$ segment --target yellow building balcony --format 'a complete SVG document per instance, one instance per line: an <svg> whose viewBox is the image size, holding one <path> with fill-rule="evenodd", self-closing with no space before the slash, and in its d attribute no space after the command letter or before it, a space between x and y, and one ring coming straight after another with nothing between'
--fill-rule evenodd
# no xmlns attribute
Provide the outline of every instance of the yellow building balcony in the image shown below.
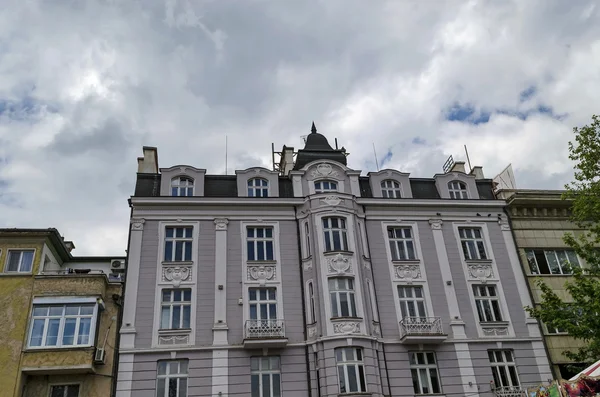
<svg viewBox="0 0 600 397"><path fill-rule="evenodd" d="M74 374L91 373L95 373L94 362L95 347L86 347L84 348L39 349L32 349L24 352L21 367L21 371L26 374L37 375Z"/></svg>

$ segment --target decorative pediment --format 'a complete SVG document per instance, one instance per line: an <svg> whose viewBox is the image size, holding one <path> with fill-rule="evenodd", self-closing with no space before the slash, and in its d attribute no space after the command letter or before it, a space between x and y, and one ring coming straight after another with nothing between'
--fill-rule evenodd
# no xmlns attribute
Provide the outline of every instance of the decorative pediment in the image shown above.
<svg viewBox="0 0 600 397"><path fill-rule="evenodd" d="M339 171L335 170L331 164L327 163L321 163L316 166L314 170L311 171L311 175L313 179L326 178L339 178Z"/></svg>

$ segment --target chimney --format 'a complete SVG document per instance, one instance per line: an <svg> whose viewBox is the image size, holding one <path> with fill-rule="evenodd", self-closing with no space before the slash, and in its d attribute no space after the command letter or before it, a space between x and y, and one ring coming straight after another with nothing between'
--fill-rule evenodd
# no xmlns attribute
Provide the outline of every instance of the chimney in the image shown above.
<svg viewBox="0 0 600 397"><path fill-rule="evenodd" d="M144 146L143 149L143 157L138 157L137 162L138 160L138 173L145 173L158 174L158 164L157 149L156 147Z"/></svg>
<svg viewBox="0 0 600 397"><path fill-rule="evenodd" d="M459 172L466 173L465 168L465 162L463 161L456 161L449 172Z"/></svg>
<svg viewBox="0 0 600 397"><path fill-rule="evenodd" d="M68 252L70 253L75 247L74 243L71 241L64 241L64 243L66 247Z"/></svg>
<svg viewBox="0 0 600 397"><path fill-rule="evenodd" d="M294 166L294 147L286 147L284 144L282 152L280 163L280 169L283 175L287 176Z"/></svg>
<svg viewBox="0 0 600 397"><path fill-rule="evenodd" d="M481 179L485 179L483 172L483 167L481 166L474 166L471 171L470 174L476 177L474 178L478 180Z"/></svg>

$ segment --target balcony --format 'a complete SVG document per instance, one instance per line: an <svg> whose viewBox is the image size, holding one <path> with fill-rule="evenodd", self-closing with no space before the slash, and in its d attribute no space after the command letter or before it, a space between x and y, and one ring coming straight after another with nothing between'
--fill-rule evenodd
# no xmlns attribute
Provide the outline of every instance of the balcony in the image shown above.
<svg viewBox="0 0 600 397"><path fill-rule="evenodd" d="M81 374L90 373L95 373L93 362L95 347L86 347L84 348L37 349L24 351L21 366L24 373L35 375Z"/></svg>
<svg viewBox="0 0 600 397"><path fill-rule="evenodd" d="M508 386L506 387L499 387L494 389L494 395L497 397L526 397L527 395L526 390L525 388L521 388L521 386Z"/></svg>
<svg viewBox="0 0 600 397"><path fill-rule="evenodd" d="M400 322L400 341L406 343L440 343L447 339L447 334L444 333L440 317L404 317Z"/></svg>
<svg viewBox="0 0 600 397"><path fill-rule="evenodd" d="M276 348L283 347L287 344L288 340L285 336L284 320L247 320L245 325L244 334L244 348Z"/></svg>

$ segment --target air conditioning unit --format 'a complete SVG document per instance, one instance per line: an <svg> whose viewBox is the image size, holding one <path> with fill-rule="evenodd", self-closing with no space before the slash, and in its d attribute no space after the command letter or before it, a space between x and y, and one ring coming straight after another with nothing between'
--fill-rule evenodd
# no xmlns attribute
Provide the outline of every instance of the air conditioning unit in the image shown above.
<svg viewBox="0 0 600 397"><path fill-rule="evenodd" d="M124 272L125 270L125 260L121 259L113 259L115 260L111 260L111 270L114 272Z"/></svg>
<svg viewBox="0 0 600 397"><path fill-rule="evenodd" d="M103 348L97 348L95 352L94 360L94 364L105 364L105 349Z"/></svg>

